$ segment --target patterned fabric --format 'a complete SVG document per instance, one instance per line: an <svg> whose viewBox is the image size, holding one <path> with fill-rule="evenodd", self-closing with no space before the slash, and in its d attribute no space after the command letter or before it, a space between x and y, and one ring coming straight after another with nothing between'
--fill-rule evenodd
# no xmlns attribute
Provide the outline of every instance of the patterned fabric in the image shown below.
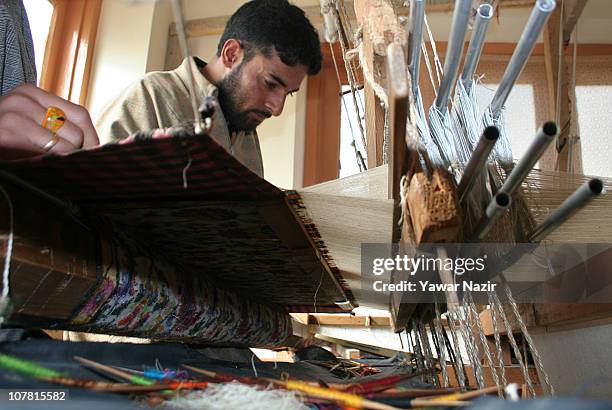
<svg viewBox="0 0 612 410"><path fill-rule="evenodd" d="M103 250L102 263L105 272L97 285L71 320L71 329L118 335L123 335L189 342L219 343L249 346L265 346L282 345L293 332L289 315L280 307L256 302L215 286L200 275L185 275L166 261L162 254L153 255L143 246L124 232L115 228L111 220L104 219L105 232L111 235L110 246Z"/></svg>
<svg viewBox="0 0 612 410"><path fill-rule="evenodd" d="M109 225L122 236L123 245L117 247L132 255L142 254L133 250L144 245L155 261L138 263L139 257L126 257L112 273L108 272L74 320L82 326L79 330L151 337L157 332L166 337L183 337L196 331L208 338L206 320L193 317L193 308L200 313L218 305L210 301L225 300L228 306L236 302L241 312L255 312L258 318L266 323L283 322L279 312L337 312L343 310L334 303L348 299L356 304L296 193L282 191L251 172L208 136L194 137L181 128L140 133L124 141L66 155L49 154L39 158L1 163L0 167L44 190L79 206L82 213L104 221L93 225L102 231ZM184 314L197 322L187 324L188 333L183 333L177 322L159 322L160 318L168 314L166 308L175 316L185 309L192 313ZM256 322L232 311L223 321L247 328ZM191 289L199 289L197 297L189 294L183 298L183 289L161 284L174 284L177 277ZM269 330L271 325L258 322L257 327ZM246 337L232 333L232 338L242 340ZM158 258L163 258L164 269L159 268ZM257 335L251 337L261 341L266 337Z"/></svg>
<svg viewBox="0 0 612 410"><path fill-rule="evenodd" d="M0 3L0 95L5 95L20 84L25 83L36 84L36 70L34 56L34 51L30 29L25 9L21 0L2 0Z"/></svg>

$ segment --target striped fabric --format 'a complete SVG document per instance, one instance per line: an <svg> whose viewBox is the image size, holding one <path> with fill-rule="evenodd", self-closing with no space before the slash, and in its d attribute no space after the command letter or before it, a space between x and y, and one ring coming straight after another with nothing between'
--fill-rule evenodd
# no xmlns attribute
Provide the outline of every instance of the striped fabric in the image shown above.
<svg viewBox="0 0 612 410"><path fill-rule="evenodd" d="M334 303L348 299L356 306L353 295L335 265L297 193L290 191L284 192L249 170L208 136L195 136L179 128L175 129L140 133L124 141L66 154L51 154L29 159L0 163L0 168L45 191L80 206L84 214L96 214L111 219L120 231L129 232L133 238L146 238L147 244L159 254L179 262L184 271L196 275L201 275L242 295L259 301L282 306L292 312L337 312L343 310Z"/></svg>
<svg viewBox="0 0 612 410"><path fill-rule="evenodd" d="M5 95L20 84L25 83L36 84L36 71L33 44L28 20L25 9L21 0L2 0L0 3L0 95Z"/></svg>

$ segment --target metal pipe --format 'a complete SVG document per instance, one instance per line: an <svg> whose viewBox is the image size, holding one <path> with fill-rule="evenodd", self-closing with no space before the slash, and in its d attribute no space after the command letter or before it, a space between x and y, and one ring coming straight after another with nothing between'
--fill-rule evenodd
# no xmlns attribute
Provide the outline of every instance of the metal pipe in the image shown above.
<svg viewBox="0 0 612 410"><path fill-rule="evenodd" d="M492 227L497 219L501 216L503 212L511 206L511 197L503 192L498 192L493 198L487 207L483 216L479 222L472 235L473 240L481 240L485 237Z"/></svg>
<svg viewBox="0 0 612 410"><path fill-rule="evenodd" d="M558 227L574 213L584 206L592 199L602 193L603 189L603 182L599 179L595 178L590 180L582 185L575 191L539 225L538 225L530 235L528 239L532 242L539 241L549 234Z"/></svg>
<svg viewBox="0 0 612 410"><path fill-rule="evenodd" d="M437 95L435 102L436 108L442 112L446 107L452 90L457 80L464 43L471 11L472 0L456 0L451 29L444 65L444 73Z"/></svg>
<svg viewBox="0 0 612 410"><path fill-rule="evenodd" d="M490 106L493 117L496 118L500 113L513 87L524 68L530 55L534 48L537 40L548 18L555 8L556 4L554 0L537 0L532 12L510 61L506 69L499 86L494 96Z"/></svg>
<svg viewBox="0 0 612 410"><path fill-rule="evenodd" d="M458 195L460 199L460 202L464 202L472 188L480 172L486 163L488 157L500 135L499 129L493 125L485 129L467 165L458 187Z"/></svg>
<svg viewBox="0 0 612 410"><path fill-rule="evenodd" d="M175 20L177 36L179 41L180 48L184 58L188 59L192 59L190 52L186 34L185 21L183 15L183 9L181 0L172 0L171 2ZM204 130L204 125L200 116L198 108L199 106L196 95L195 78L196 74L194 72L192 61L189 61L187 72L188 85L190 101L194 117L194 129L196 134L201 134Z"/></svg>
<svg viewBox="0 0 612 410"><path fill-rule="evenodd" d="M527 150L527 151L519 161L509 175L499 191L507 194L511 196L514 192L521 184L536 163L550 144L557 136L558 128L554 122L547 122L539 129L534 140Z"/></svg>
<svg viewBox="0 0 612 410"><path fill-rule="evenodd" d="M476 19L472 33L468 50L467 52L461 79L467 92L469 92L472 84L472 79L481 56L485 41L486 32L490 21L494 13L494 7L491 5L486 3L480 5L477 10Z"/></svg>
<svg viewBox="0 0 612 410"><path fill-rule="evenodd" d="M419 81L419 73L422 41L423 35L423 27L425 11L425 0L411 0L410 13L410 29L409 44L408 67L411 77L413 94L416 95L418 91Z"/></svg>

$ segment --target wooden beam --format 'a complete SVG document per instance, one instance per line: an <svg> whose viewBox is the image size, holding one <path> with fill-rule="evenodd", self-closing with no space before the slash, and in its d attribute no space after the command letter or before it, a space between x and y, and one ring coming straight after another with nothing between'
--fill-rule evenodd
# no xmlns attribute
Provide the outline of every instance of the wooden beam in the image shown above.
<svg viewBox="0 0 612 410"><path fill-rule="evenodd" d="M186 24L187 37L198 37L212 35L218 35L222 33L229 19L229 15L219 16L188 20ZM320 8L317 4L316 6L305 6L301 7L312 24L316 26L323 24L323 19L320 13ZM499 3L502 8L524 8L533 6L533 0L500 0ZM428 4L426 8L427 13L449 12L453 10L454 4L449 2L448 4ZM358 17L354 14L353 10L357 11L358 5L356 4L362 0L356 1L345 1L345 7L352 21L358 21ZM408 16L408 7L399 7L396 12L398 16ZM170 37L176 36L176 26L172 22L169 33Z"/></svg>
<svg viewBox="0 0 612 410"><path fill-rule="evenodd" d="M560 131L554 147L549 148L540 161L540 168L548 170L570 171L569 166L570 149L574 151L570 154L573 156L572 171L582 173L581 161L577 158L579 150L578 144L570 144L573 101L575 97L575 90L571 89L568 64L565 59L565 45L561 43L561 35L564 25L562 18L562 7L557 7L549 19L543 33L544 41L544 51L546 71L549 94L548 102L549 112L549 117L554 120L559 115L558 119Z"/></svg>
<svg viewBox="0 0 612 410"><path fill-rule="evenodd" d="M389 104L388 109L390 121L390 143L391 147L389 159L390 168L388 190L389 199L400 200L400 181L406 170L407 145L405 140L408 111L408 84L406 60L402 48L398 43L393 43L388 46L387 53L388 91Z"/></svg>
<svg viewBox="0 0 612 410"><path fill-rule="evenodd" d="M378 327L390 327L390 316L363 316L343 314L309 314L308 324L312 325L339 326Z"/></svg>
<svg viewBox="0 0 612 410"><path fill-rule="evenodd" d="M367 144L367 165L369 169L382 165L384 161L384 138L385 116L384 108L371 83L367 79L372 79L380 84L385 82L385 72L382 58L386 52L384 31L388 29L385 25L393 25L396 20L392 8L381 0L357 0L353 2L357 21L363 28L362 39L363 43L364 67L365 125ZM373 24L372 16L375 12L378 17L378 24ZM365 71L370 74L366 76Z"/></svg>
<svg viewBox="0 0 612 410"><path fill-rule="evenodd" d="M564 12L565 16L565 20L563 28L563 41L565 45L569 44L571 36L580 17L587 3L587 0L566 0L562 3L565 8Z"/></svg>

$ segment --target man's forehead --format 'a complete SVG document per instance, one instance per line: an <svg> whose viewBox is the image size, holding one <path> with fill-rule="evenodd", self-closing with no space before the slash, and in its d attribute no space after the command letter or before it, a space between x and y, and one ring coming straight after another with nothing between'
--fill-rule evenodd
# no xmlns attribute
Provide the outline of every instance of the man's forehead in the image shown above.
<svg viewBox="0 0 612 410"><path fill-rule="evenodd" d="M299 87L300 84L307 73L307 67L303 65L299 64L292 66L283 63L275 50L268 56L258 53L253 57L253 61L264 74L268 74L276 81L285 87L291 89Z"/></svg>

